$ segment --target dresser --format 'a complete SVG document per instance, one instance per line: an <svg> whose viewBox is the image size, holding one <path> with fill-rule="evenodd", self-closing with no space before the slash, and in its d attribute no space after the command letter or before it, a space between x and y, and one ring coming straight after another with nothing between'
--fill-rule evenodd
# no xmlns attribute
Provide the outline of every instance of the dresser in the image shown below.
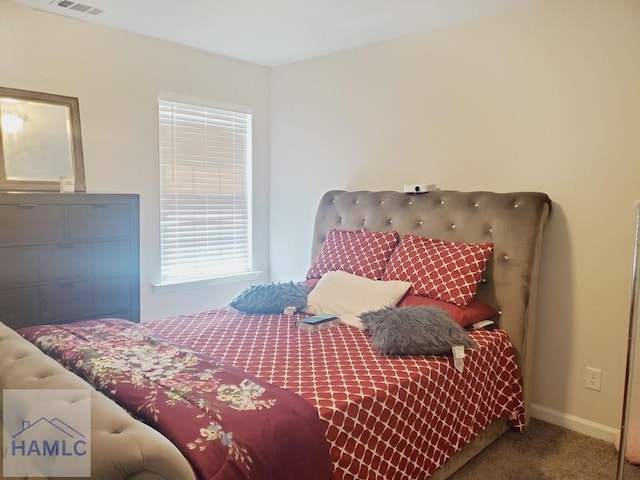
<svg viewBox="0 0 640 480"><path fill-rule="evenodd" d="M13 328L31 325L61 323L82 319L116 317L139 322L140 314L139 285L139 196L131 194L39 193L3 192L0 196L0 321Z"/></svg>

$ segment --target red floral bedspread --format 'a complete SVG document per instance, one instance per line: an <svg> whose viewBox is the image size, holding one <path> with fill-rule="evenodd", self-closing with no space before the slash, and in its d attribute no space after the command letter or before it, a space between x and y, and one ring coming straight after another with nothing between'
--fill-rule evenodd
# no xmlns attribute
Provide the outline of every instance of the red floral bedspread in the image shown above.
<svg viewBox="0 0 640 480"><path fill-rule="evenodd" d="M318 409L330 447L336 480L426 479L451 456L497 418L508 417L515 428L524 429L524 409L520 379L511 343L503 330L475 331L471 333L480 348L466 351L465 367L462 373L454 369L452 357L384 357L373 351L366 334L352 327L340 326L316 332L301 331L293 325L298 316L264 315L246 315L229 308L146 323L147 327L177 342L222 360L280 387L296 392Z"/></svg>
<svg viewBox="0 0 640 480"><path fill-rule="evenodd" d="M200 479L221 480L243 479L306 480L331 479L333 475L326 440L316 410L302 398L228 365L186 348L175 345L142 326L122 320L109 319L100 321L89 321L68 325L23 328L20 333L67 367L85 378L132 413L152 425L171 439L189 460Z"/></svg>

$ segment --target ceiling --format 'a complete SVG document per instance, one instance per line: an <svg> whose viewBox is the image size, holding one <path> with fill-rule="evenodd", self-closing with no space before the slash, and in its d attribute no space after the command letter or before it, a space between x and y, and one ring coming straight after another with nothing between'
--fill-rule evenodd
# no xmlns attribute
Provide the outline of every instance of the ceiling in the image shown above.
<svg viewBox="0 0 640 480"><path fill-rule="evenodd" d="M278 66L414 33L497 14L514 7L531 3L537 0L82 0L78 2L65 0L13 0L14 2L49 12L166 40L211 52L267 66Z"/></svg>

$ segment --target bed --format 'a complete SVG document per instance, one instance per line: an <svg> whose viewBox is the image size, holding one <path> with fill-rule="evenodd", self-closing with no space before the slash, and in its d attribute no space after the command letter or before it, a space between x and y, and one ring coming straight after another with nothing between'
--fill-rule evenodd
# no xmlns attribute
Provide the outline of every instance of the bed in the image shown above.
<svg viewBox="0 0 640 480"><path fill-rule="evenodd" d="M324 467L308 478L363 479L392 478L446 478L508 428L525 428L531 396L533 340L538 271L543 230L552 205L546 194L531 192L506 193L439 191L416 195L393 192L355 192L333 191L325 193L316 212L312 250L313 267L329 236L366 229L371 232L398 232L398 242L406 236L436 238L445 242L492 245L473 298L499 309L498 330L474 330L469 334L478 347L466 350L463 371L456 370L451 355L433 357L382 355L374 349L368 333L347 324L316 332L300 331L293 324L306 314L250 314L227 308L152 322L142 325L142 339L167 339L172 346L196 352L208 366L227 365L264 389L269 384L303 399L305 404L314 406L334 472L327 474ZM156 437L183 468L185 449L178 451L161 436ZM19 379L6 375L6 367L0 374L3 388L14 388ZM299 454L307 465L324 462L321 455L313 461L310 448ZM79 358L73 353L60 361L72 369ZM433 387L452 384L454 393L439 394ZM95 469L114 461L97 455ZM120 330L119 320L108 320L109 328ZM40 356L27 344L31 356L36 365ZM317 431L310 438L323 450ZM53 368L49 357L42 355L42 362ZM47 350L47 346L33 336L32 341ZM192 478L185 473L165 478ZM136 427L147 431L148 426L136 421ZM19 342L15 335L6 333L11 342ZM76 336L87 339L87 330ZM115 412L118 407L103 399ZM191 464L201 478L207 478ZM430 424L438 424L435 432Z"/></svg>

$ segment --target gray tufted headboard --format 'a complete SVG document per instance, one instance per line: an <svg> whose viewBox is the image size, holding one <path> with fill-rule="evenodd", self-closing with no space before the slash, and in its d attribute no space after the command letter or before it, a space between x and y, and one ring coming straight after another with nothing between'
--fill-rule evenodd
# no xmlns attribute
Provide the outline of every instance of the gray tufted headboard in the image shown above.
<svg viewBox="0 0 640 480"><path fill-rule="evenodd" d="M501 193L483 192L437 191L417 195L389 191L375 192L364 191L350 192L336 190L327 192L321 199L316 215L312 248L313 259L331 227L349 230L365 228L377 231L397 231L401 235L408 233L454 241L476 242L494 242L494 251L478 293L479 297L496 307L501 313L499 321L500 327L507 331L516 349L524 380L525 403L529 412L532 389L532 361L539 261L543 229L551 208L551 201L546 194L534 192Z"/></svg>

